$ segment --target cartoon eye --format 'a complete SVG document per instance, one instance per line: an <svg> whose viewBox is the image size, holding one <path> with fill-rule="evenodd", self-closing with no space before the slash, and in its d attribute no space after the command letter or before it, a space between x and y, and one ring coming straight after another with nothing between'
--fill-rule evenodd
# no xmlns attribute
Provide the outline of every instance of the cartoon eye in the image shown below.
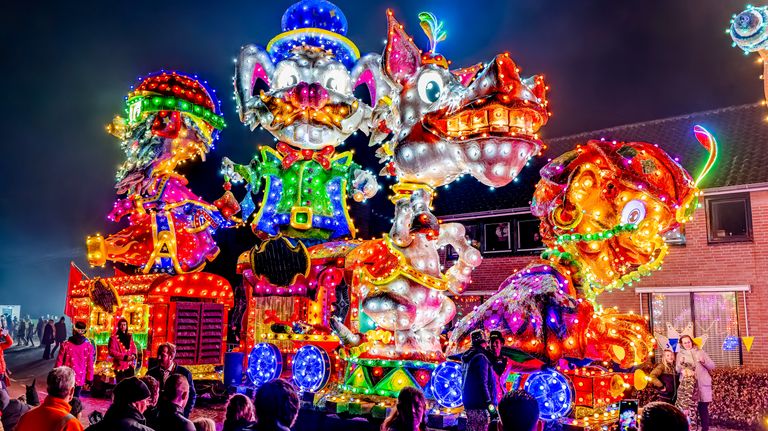
<svg viewBox="0 0 768 431"><path fill-rule="evenodd" d="M299 80L299 75L298 71L295 66L289 63L286 63L279 66L275 73L275 84L277 89L287 88L292 87L298 84Z"/></svg>
<svg viewBox="0 0 768 431"><path fill-rule="evenodd" d="M351 91L350 88L350 80L349 76L347 72L343 70L330 70L326 75L324 85L325 89L331 90L338 93L345 94Z"/></svg>
<svg viewBox="0 0 768 431"><path fill-rule="evenodd" d="M646 212L645 204L639 200L632 200L627 203L622 210L621 221L622 224L632 224L637 225L645 218Z"/></svg>
<svg viewBox="0 0 768 431"><path fill-rule="evenodd" d="M436 71L432 70L428 70L419 77L417 85L418 93L423 102L429 103L433 103L439 99L443 91L444 84L442 76Z"/></svg>

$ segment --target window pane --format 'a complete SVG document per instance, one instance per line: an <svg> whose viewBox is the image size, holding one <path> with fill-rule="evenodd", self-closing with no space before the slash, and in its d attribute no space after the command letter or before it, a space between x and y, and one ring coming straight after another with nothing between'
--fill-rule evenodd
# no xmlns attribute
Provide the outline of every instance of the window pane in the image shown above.
<svg viewBox="0 0 768 431"><path fill-rule="evenodd" d="M651 303L653 330L653 335L657 334L668 337L668 323L677 331L682 331L692 321L690 297L689 293L672 293L668 294L654 293L651 297ZM655 350L657 362L661 360L660 347Z"/></svg>
<svg viewBox="0 0 768 431"><path fill-rule="evenodd" d="M539 229L540 220L536 218L537 219L519 220L517 222L517 226L518 230L516 250L521 251L539 250L544 249Z"/></svg>
<svg viewBox="0 0 768 431"><path fill-rule="evenodd" d="M713 216L713 232L716 238L735 236L747 235L746 210L744 201L740 200L730 201L712 202Z"/></svg>
<svg viewBox="0 0 768 431"><path fill-rule="evenodd" d="M474 224L472 225L465 225L465 235L468 240L473 247L479 250L481 249L481 244L482 232L479 225Z"/></svg>
<svg viewBox="0 0 768 431"><path fill-rule="evenodd" d="M681 225L676 228L665 233L663 236L664 239L667 244L676 245L686 245L685 229L684 225Z"/></svg>
<svg viewBox="0 0 768 431"><path fill-rule="evenodd" d="M511 251L510 230L510 222L503 222L501 223L490 223L484 225L484 234L485 244L484 251L489 252Z"/></svg>
<svg viewBox="0 0 768 431"><path fill-rule="evenodd" d="M694 300L695 324L694 333L698 338L707 334L708 338L703 348L718 366L735 366L740 365L740 352L738 348L727 351L723 350L723 345L727 337L732 336L739 337L738 329L736 295L733 291L725 293L694 293Z"/></svg>

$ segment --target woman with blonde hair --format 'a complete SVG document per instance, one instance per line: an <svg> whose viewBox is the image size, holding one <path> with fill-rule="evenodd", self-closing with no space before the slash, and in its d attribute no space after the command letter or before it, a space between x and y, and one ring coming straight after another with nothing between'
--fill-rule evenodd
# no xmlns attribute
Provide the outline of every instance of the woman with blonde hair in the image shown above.
<svg viewBox="0 0 768 431"><path fill-rule="evenodd" d="M419 431L423 429L422 423L426 409L426 402L424 394L418 389L411 387L405 387L399 394L396 407L390 415L381 425L381 431Z"/></svg>
<svg viewBox="0 0 768 431"><path fill-rule="evenodd" d="M196 431L216 431L216 423L212 419L206 417L202 417L192 421Z"/></svg>
<svg viewBox="0 0 768 431"><path fill-rule="evenodd" d="M676 396L677 388L675 353L670 348L666 348L663 352L661 362L650 372L649 376L651 384L656 388L656 393L654 401L662 401L668 403L673 404Z"/></svg>

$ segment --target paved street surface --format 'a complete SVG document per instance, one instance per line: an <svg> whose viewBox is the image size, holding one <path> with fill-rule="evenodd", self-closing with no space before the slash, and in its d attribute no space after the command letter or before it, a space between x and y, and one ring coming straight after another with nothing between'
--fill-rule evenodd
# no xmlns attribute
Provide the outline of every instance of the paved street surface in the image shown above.
<svg viewBox="0 0 768 431"><path fill-rule="evenodd" d="M25 384L30 384L35 379L41 403L47 395L46 388L46 375L53 368L55 360L42 360L43 349L39 347L22 347L14 346L5 351L5 357L8 367L12 373L11 377L12 381L9 390L11 397L15 398L25 393ZM214 420L218 425L217 429L221 430L225 412L225 405L212 403L206 398L199 397L191 415L192 420L199 417L208 417ZM108 399L90 398L86 393L81 398L84 406L84 410L81 416L81 421L84 426L88 426L88 416L95 410L105 413L110 403ZM294 429L314 429L318 425L304 424L297 423ZM713 431L732 431L722 428L709 428Z"/></svg>

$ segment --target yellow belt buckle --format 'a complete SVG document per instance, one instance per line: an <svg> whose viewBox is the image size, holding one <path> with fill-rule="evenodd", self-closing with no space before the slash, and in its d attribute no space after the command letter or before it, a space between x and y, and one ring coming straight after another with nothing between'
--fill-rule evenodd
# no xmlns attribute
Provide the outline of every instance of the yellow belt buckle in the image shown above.
<svg viewBox="0 0 768 431"><path fill-rule="evenodd" d="M313 211L311 207L303 206L296 206L291 209L290 225L296 229L303 230L307 230L312 228Z"/></svg>

